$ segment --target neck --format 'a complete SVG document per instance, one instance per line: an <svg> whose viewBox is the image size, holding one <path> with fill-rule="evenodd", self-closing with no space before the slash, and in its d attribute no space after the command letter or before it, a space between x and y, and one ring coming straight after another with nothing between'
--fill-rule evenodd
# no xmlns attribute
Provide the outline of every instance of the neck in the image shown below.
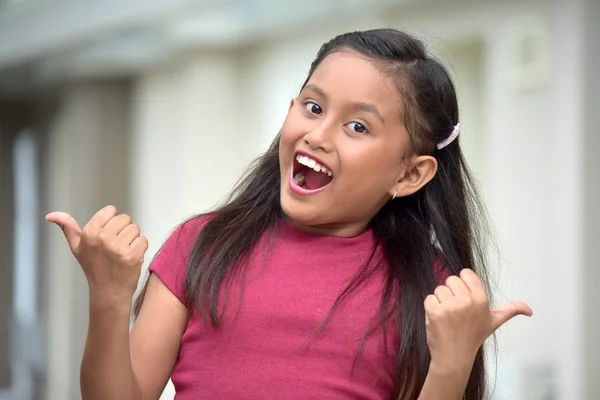
<svg viewBox="0 0 600 400"><path fill-rule="evenodd" d="M300 231L316 235L327 236L345 237L348 238L357 236L367 230L368 222L344 223L335 224L337 223L317 225L308 225L302 224L287 217L283 217L286 224Z"/></svg>

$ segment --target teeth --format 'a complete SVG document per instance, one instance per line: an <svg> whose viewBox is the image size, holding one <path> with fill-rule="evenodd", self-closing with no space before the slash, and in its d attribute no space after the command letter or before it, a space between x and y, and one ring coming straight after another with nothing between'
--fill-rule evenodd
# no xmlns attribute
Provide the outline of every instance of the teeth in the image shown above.
<svg viewBox="0 0 600 400"><path fill-rule="evenodd" d="M324 166L320 164L314 160L306 156L300 155L296 155L296 159L299 163L312 169L317 172L321 172L327 174L328 176L332 176L332 172L330 171ZM297 174L300 175L302 174Z"/></svg>

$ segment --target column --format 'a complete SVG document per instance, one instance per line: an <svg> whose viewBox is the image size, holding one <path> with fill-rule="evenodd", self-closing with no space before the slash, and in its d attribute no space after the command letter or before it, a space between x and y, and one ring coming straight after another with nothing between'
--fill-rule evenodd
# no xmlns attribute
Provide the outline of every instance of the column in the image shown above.
<svg viewBox="0 0 600 400"><path fill-rule="evenodd" d="M61 210L71 213L83 226L97 210L108 204L113 204L124 212L129 212L128 193L128 138L129 102L127 85L118 83L78 83L68 88L51 124L47 151L46 185L47 211ZM79 378L80 362L87 332L88 318L88 288L82 271L70 252L63 236L56 226L48 224L43 235L46 240L46 257L48 266L47 297L48 351L46 399L80 399Z"/></svg>

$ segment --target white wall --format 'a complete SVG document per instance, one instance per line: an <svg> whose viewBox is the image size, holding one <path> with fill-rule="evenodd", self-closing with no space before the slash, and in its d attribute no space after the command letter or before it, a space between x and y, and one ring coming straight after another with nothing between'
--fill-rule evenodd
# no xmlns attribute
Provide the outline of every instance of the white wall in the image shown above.
<svg viewBox="0 0 600 400"><path fill-rule="evenodd" d="M600 182L600 158L598 154L600 147L600 139L597 113L600 108L600 47L596 42L600 35L600 2L596 0L586 0L584 12L586 17L584 47L584 58L583 73L580 78L584 86L584 98L582 106L584 141L582 150L583 156L583 185L584 189L583 210L583 219L585 226L583 234L585 276L584 283L584 307L585 311L584 326L585 335L584 342L584 353L585 363L583 367L587 382L587 398L600 398L600 347L600 312L597 295L600 278L600 271L598 259L598 250L600 246Z"/></svg>
<svg viewBox="0 0 600 400"><path fill-rule="evenodd" d="M229 189L249 158L245 151L244 141L248 139L239 134L236 115L239 94L237 88L236 66L231 55L223 54L206 54L190 58L169 69L148 72L139 78L135 90L134 125L130 163L132 174L132 185L130 189L135 215L142 226L158 230L163 235L177 224L193 214L210 209Z"/></svg>
<svg viewBox="0 0 600 400"><path fill-rule="evenodd" d="M509 358L523 388L532 387L531 377L536 371L528 371L528 367L538 369L550 367L555 369L560 398L588 399L584 393L582 333L583 312L580 292L584 277L580 243L582 231L581 210L573 205L580 202L582 191L578 158L583 139L580 110L582 89L579 71L582 65L581 32L582 16L575 1L546 7L542 15L550 28L550 56L551 74L543 86L530 90L511 89L509 70L510 43L507 39L505 20L501 34L489 34L488 38L493 47L490 53L490 81L489 124L490 163L493 167L490 197L504 248L509 261L503 283L508 295L524 298L532 303L536 314L532 322L520 321L512 327L505 348L512 353Z"/></svg>
<svg viewBox="0 0 600 400"><path fill-rule="evenodd" d="M63 211L71 213L83 226L97 210L108 204L113 204L126 212L127 199L125 195L128 175L126 166L128 121L128 91L126 85L114 84L89 84L81 83L69 87L50 127L48 142L48 163L46 167L48 182L44 185L48 202L44 211ZM47 318L47 354L45 398L49 400L60 399L79 399L79 366L87 332L88 314L88 291L84 275L71 253L59 228L47 223L43 236L48 240L45 257L48 267L47 298L42 301L44 314Z"/></svg>
<svg viewBox="0 0 600 400"><path fill-rule="evenodd" d="M130 193L132 199L133 217L149 240L145 268L171 231L188 217L209 210L222 200L238 178L246 165L257 154L245 144L250 143L258 136L253 127L254 120L245 121L237 117L243 103L239 88L238 64L232 54L216 53L193 56L167 69L148 72L139 78L135 90L134 126L130 167L132 171ZM174 393L171 384L164 393L163 399L172 398Z"/></svg>
<svg viewBox="0 0 600 400"><path fill-rule="evenodd" d="M580 201L582 187L579 179L580 169L577 157L583 139L579 107L581 103L581 85L579 73L583 60L580 44L582 15L577 2L513 2L463 3L464 8L454 2L437 8L435 13L423 11L399 16L393 25L430 33L435 47L475 39L483 41L484 61L483 104L483 148L478 149L479 154L466 154L473 160L485 159L483 188L498 235L504 261L500 273L500 300L510 298L528 301L536 312L533 320L517 319L499 333L500 363L497 397L516 399L532 399L542 395L536 384L545 378L544 368L554 368L558 380L556 389L558 398L584 399L582 332L582 319L580 289L583 277L580 243L581 231L581 217L577 208L572 206ZM549 31L549 59L550 77L531 90L515 84L512 78L514 46L512 24L521 17L535 14L543 19ZM465 138L473 132L466 130ZM471 78L463 75L459 80Z"/></svg>

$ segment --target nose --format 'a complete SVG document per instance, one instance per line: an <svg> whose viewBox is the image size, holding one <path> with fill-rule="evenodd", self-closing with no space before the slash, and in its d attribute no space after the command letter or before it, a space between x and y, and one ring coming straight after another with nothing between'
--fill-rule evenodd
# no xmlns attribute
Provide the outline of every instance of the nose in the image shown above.
<svg viewBox="0 0 600 400"><path fill-rule="evenodd" d="M333 142L336 130L334 123L323 121L316 126L304 136L304 140L305 144L315 151L320 150L324 152L331 152L333 149Z"/></svg>

